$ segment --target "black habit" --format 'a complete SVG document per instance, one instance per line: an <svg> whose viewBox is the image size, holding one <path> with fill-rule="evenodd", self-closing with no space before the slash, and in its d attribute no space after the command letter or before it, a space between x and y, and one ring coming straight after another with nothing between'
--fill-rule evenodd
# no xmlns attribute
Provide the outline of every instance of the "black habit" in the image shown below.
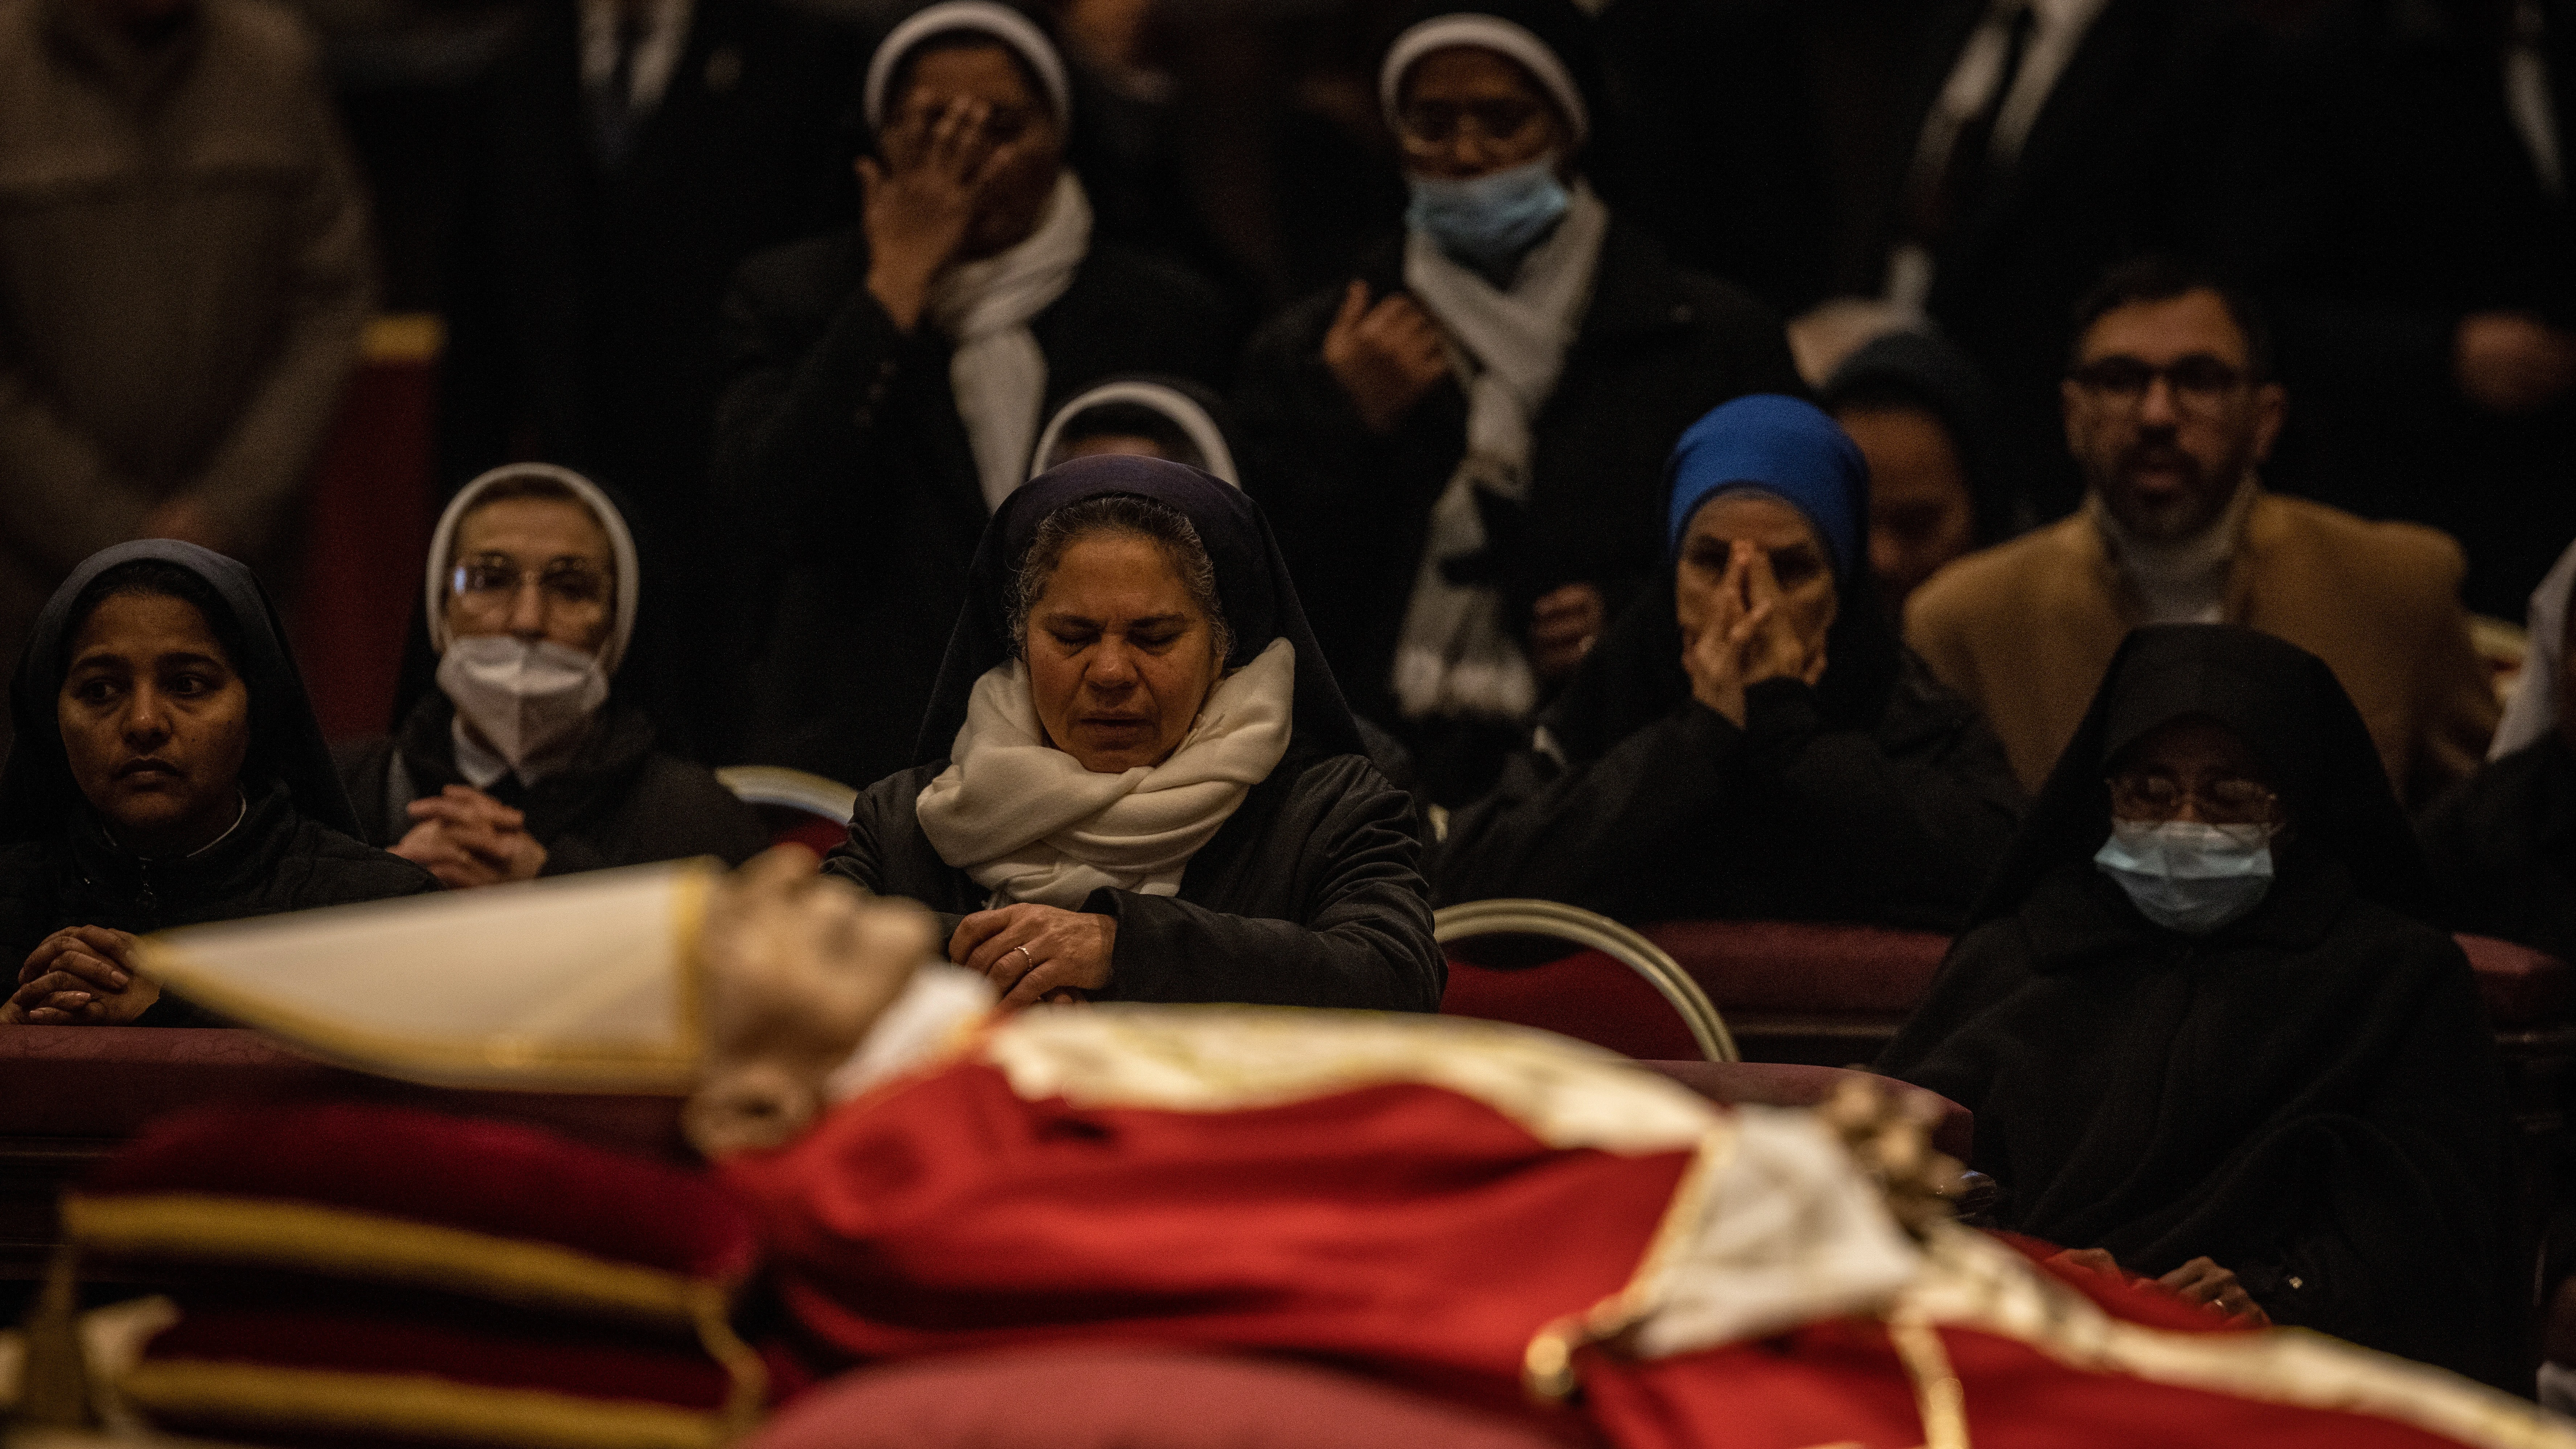
<svg viewBox="0 0 2576 1449"><path fill-rule="evenodd" d="M723 337L731 380L718 421L718 481L739 527L750 532L759 566L746 580L744 728L729 750L734 759L788 765L861 786L913 763L912 747L988 513L949 378L950 342L926 317L911 333L901 332L867 287L867 241L855 230L775 248L745 264L727 301ZM1048 408L1112 373L1163 371L1211 384L1223 380L1228 347L1222 302L1207 284L1168 265L1096 240L1065 292L1029 324L1047 363Z"/></svg>
<svg viewBox="0 0 2576 1449"><path fill-rule="evenodd" d="M1804 394L1777 318L1741 288L1675 267L1653 239L1614 214L1600 252L1592 296L1554 391L1533 423L1528 502L1487 507L1488 558L1481 571L1503 587L1515 634L1525 634L1530 610L1542 593L1574 581L1600 584L1615 608L1647 583L1663 560L1664 463L1684 428L1719 403L1754 391ZM1262 487L1319 637L1362 714L1385 723L1398 718L1389 678L1432 511L1464 453L1467 403L1454 378L1441 383L1385 438L1370 433L1322 358L1322 345L1346 288L1336 283L1266 324L1250 346L1237 412L1252 458L1245 475ZM1373 298L1403 291L1401 237L1382 246L1359 271Z"/></svg>
<svg viewBox="0 0 2576 1449"><path fill-rule="evenodd" d="M1214 564L1222 607L1235 641L1226 666L1238 669L1283 637L1296 651L1294 726L1287 754L1188 864L1173 897L1101 888L1083 908L1118 920L1112 981L1100 999L1281 1004L1431 1011L1438 1008L1446 972L1431 929L1411 801L1376 769L1305 618L1258 508L1244 494L1194 469L1154 459L1099 456L1062 465L1010 496L986 532L918 747L923 762L862 792L848 838L823 867L878 893L912 897L942 914L942 931L952 934L960 916L984 908L989 892L965 871L942 860L917 821L915 799L943 769L977 679L1011 657L1006 600L1019 564L1043 519L1070 503L1105 494L1136 494L1168 504L1190 517Z"/></svg>
<svg viewBox="0 0 2576 1449"><path fill-rule="evenodd" d="M440 889L436 879L419 866L362 844L293 658L266 595L246 566L200 547L168 540L145 540L102 551L73 572L44 607L11 685L16 744L0 777L0 962L20 962L49 934L72 925L95 925L133 933L422 893ZM88 807L70 771L56 718L56 699L68 670L72 608L91 581L110 568L141 558L176 564L203 579L226 612L243 656L233 662L250 695L251 741L240 779L246 810L231 832L197 854L176 860L142 858L114 842ZM204 1020L190 1005L166 993L135 1024L184 1026Z"/></svg>
<svg viewBox="0 0 2576 1449"><path fill-rule="evenodd" d="M2508 1120L2499 1067L2471 973L2455 942L2420 919L2428 900L2420 857L2358 715L2324 663L2284 642L2226 625L2165 625L2133 633L1926 1001L1875 1068L1946 1094L1978 1115L1973 1165L2001 1184L2000 1225L2066 1246L2105 1249L2130 1271L2160 1276L2202 1255L2233 1271L2273 1319L2502 1382L2519 1344ZM2250 915L2201 937L2153 926L2090 858L2110 831L2106 763L2162 722L2195 714L2225 723L2263 760L2292 823L2274 845L2276 881Z"/></svg>
<svg viewBox="0 0 2576 1449"><path fill-rule="evenodd" d="M613 698L572 760L526 787L508 775L485 790L525 814L527 832L547 851L543 877L697 856L714 856L737 866L767 846L769 840L756 815L702 767L658 749L651 720L631 702ZM391 847L414 825L403 807L467 781L455 763L452 703L434 690L413 706L400 735L343 743L333 753L366 841Z"/></svg>

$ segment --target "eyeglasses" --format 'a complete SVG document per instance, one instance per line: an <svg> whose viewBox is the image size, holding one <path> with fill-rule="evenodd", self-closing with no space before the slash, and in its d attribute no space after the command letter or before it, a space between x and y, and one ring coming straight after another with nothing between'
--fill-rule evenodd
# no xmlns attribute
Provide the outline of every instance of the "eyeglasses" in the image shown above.
<svg viewBox="0 0 2576 1449"><path fill-rule="evenodd" d="M452 591L459 602L478 612L495 613L513 606L524 583L535 582L545 607L575 609L605 607L610 588L608 576L580 559L556 559L532 576L508 555L487 554L459 563L451 575Z"/></svg>
<svg viewBox="0 0 2576 1449"><path fill-rule="evenodd" d="M2107 780L2115 816L2128 820L2163 822L2177 819L2187 804L2196 805L2200 818L2212 825L2243 825L2273 822L2279 799L2273 790L2255 781L2238 777L2221 777L2190 787L2164 773L2140 773L2111 776Z"/></svg>
<svg viewBox="0 0 2576 1449"><path fill-rule="evenodd" d="M2069 370L2070 380L2097 396L2130 407L2141 405L2157 379L2165 380L2178 407L2200 413L2214 412L2248 381L2245 372L2216 357L2203 353L2190 355L2159 368L2133 356L2117 355L2100 359Z"/></svg>
<svg viewBox="0 0 2576 1449"><path fill-rule="evenodd" d="M1445 145L1469 125L1485 140L1499 142L1515 139L1547 113L1544 106L1518 98L1468 102L1422 101L1406 107L1399 116L1406 140L1432 145Z"/></svg>

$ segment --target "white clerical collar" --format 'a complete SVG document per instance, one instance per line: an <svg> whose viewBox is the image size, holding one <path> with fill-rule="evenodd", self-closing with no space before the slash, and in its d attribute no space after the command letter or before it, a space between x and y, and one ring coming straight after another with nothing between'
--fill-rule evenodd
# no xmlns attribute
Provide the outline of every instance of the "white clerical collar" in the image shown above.
<svg viewBox="0 0 2576 1449"><path fill-rule="evenodd" d="M2199 534L2169 542L2142 540L2130 535L2103 503L2098 491L2087 492L2085 511L2100 532L2116 566L2138 594L2148 623L2223 622L2231 567L2252 502L2261 490L2249 471L2222 512Z"/></svg>

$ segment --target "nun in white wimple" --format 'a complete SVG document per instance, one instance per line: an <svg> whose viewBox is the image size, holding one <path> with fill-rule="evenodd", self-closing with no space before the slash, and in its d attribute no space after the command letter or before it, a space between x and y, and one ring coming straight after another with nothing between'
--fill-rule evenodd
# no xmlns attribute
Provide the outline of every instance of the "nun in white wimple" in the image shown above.
<svg viewBox="0 0 2576 1449"><path fill-rule="evenodd" d="M1139 375L1106 379L1064 402L1056 411L1041 436L1030 469L1031 478L1074 458L1107 454L1156 457L1194 467L1238 488L1244 486L1227 433L1229 409L1213 391L1182 378Z"/></svg>
<svg viewBox="0 0 2576 1449"><path fill-rule="evenodd" d="M855 163L867 200L859 228L767 251L748 262L728 298L725 340L731 379L718 421L717 472L754 538L761 590L746 602L754 664L739 757L864 783L902 764L982 522L1026 477L1047 404L1114 373L1159 372L1212 380L1228 363L1223 307L1212 288L1188 274L1096 239L1086 190L1065 159L1076 114L1066 68L1042 15L991 0L943 0L899 23L872 56L862 97L872 148Z"/></svg>
<svg viewBox="0 0 2576 1449"><path fill-rule="evenodd" d="M497 468L468 483L448 505L433 534L423 595L430 644L439 657L435 685L410 708L394 735L338 745L333 755L366 841L423 865L453 889L703 854L739 864L767 844L758 819L702 767L658 750L652 720L612 685L632 641L642 591L639 556L622 512L611 495L580 473L548 464L522 463Z"/></svg>
<svg viewBox="0 0 2576 1449"><path fill-rule="evenodd" d="M1589 19L1567 0L1499 0L1470 7L1432 7L1396 38L1381 63L1379 92L1413 194L1404 236L1341 283L1274 320L1254 343L1241 402L1245 434L1284 470L1272 493L1322 635L1366 716L1405 722L1434 792L1455 800L1488 779L1534 706L1578 664L1615 605L1660 567L1657 521L1664 458L1684 427L1715 404L1747 392L1799 390L1778 321L1741 289L1676 269L1649 238L1616 220L1583 179L1580 163L1600 94Z"/></svg>

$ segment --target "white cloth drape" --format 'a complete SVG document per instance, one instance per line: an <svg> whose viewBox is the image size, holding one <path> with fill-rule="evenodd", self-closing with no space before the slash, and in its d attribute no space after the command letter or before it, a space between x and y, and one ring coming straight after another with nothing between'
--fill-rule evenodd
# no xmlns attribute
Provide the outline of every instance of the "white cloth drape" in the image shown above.
<svg viewBox="0 0 2576 1449"><path fill-rule="evenodd" d="M2530 597L2527 618L2527 649L2517 685L2506 706L2487 758L2494 760L2531 745L2556 728L2561 706L2559 677L2564 651L2563 639L2571 595L2576 595L2576 545L2565 551Z"/></svg>
<svg viewBox="0 0 2576 1449"><path fill-rule="evenodd" d="M1066 291L1089 248L1093 216L1082 186L1069 169L1060 173L1039 225L1027 239L995 256L950 267L933 286L927 307L931 317L953 343L950 377L958 411L968 436L987 509L995 509L1023 481L1037 433L1048 380L1047 362L1028 324Z"/></svg>
<svg viewBox="0 0 2576 1449"><path fill-rule="evenodd" d="M1491 586L1454 584L1441 572L1443 563L1482 551L1487 541L1477 501L1479 490L1516 504L1528 498L1533 422L1552 393L1589 302L1609 214L1585 182L1575 182L1572 205L1552 236L1528 253L1508 291L1448 257L1427 235L1416 231L1407 240L1403 275L1410 293L1437 321L1448 340L1468 397L1467 450L1433 509L1426 545L1404 618L1391 684L1405 715L1484 715L1517 719L1535 704L1536 684L1520 642L1506 625L1502 593Z"/></svg>
<svg viewBox="0 0 2576 1449"><path fill-rule="evenodd" d="M1160 765L1111 774L1092 772L1049 742L1036 713L1025 664L1015 660L991 669L976 683L947 768L922 790L915 803L919 824L942 859L993 891L993 905L1025 901L1078 910L1093 891L1105 887L1153 895L1174 895L1186 865L1284 756L1292 732L1295 650L1284 637L1218 684L1178 749Z"/></svg>

